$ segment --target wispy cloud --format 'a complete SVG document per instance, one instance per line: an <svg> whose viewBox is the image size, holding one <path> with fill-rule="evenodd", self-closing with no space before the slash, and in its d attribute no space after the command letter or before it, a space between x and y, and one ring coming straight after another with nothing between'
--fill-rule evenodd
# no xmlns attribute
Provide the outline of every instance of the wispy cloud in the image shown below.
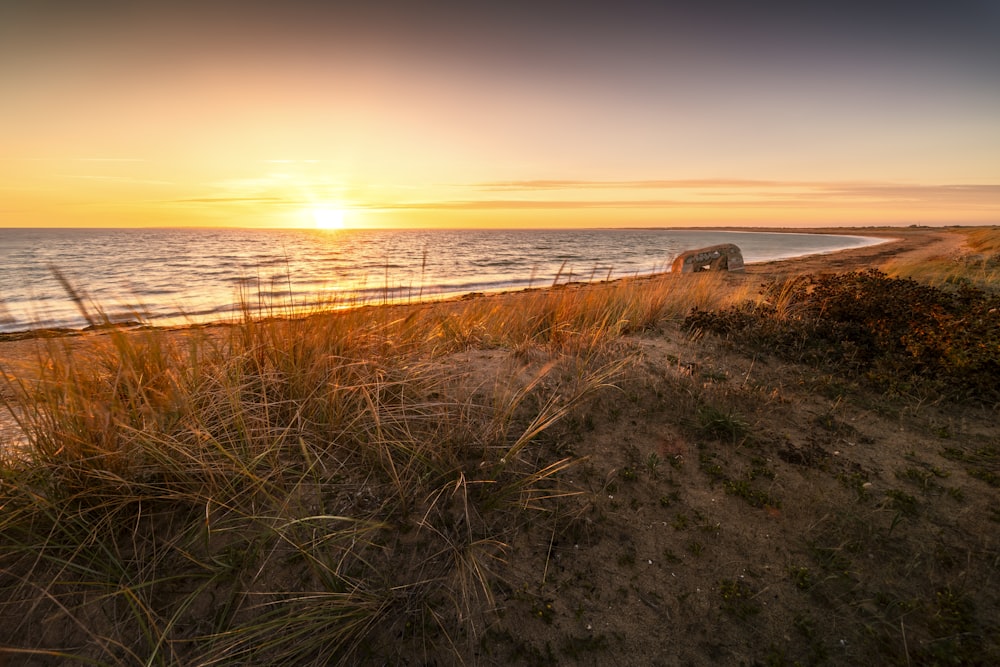
<svg viewBox="0 0 1000 667"><path fill-rule="evenodd" d="M169 200L167 203L181 204L254 204L277 205L294 205L304 203L297 200L274 196L270 197L266 196L249 196L245 197L203 197L185 198Z"/></svg>
<svg viewBox="0 0 1000 667"><path fill-rule="evenodd" d="M145 162L146 160L142 158L131 158L109 157L78 157L73 160L80 162L126 162L130 163L139 162Z"/></svg>
<svg viewBox="0 0 1000 667"><path fill-rule="evenodd" d="M537 180L477 183L464 186L470 196L458 198L386 199L350 202L350 208L378 211L428 211L622 209L794 209L852 207L887 209L906 207L946 208L1000 211L1000 184L952 184L922 185L866 182L822 182L731 179L683 179L677 180L605 181L557 180ZM287 177L273 175L267 178L219 183L214 194L168 200L164 203L180 205L249 205L273 207L308 207L331 198L338 199L337 187L326 183L295 184L288 193ZM546 197L544 193L558 193L564 196ZM476 196L491 191L493 196Z"/></svg>
<svg viewBox="0 0 1000 667"><path fill-rule="evenodd" d="M875 184L836 185L831 184L819 190L830 195L849 197L873 197L887 199L917 201L935 199L963 199L984 197L989 198L1000 198L1000 184L956 184L934 185Z"/></svg>
<svg viewBox="0 0 1000 667"><path fill-rule="evenodd" d="M562 180L554 179L539 179L537 180L520 180L488 182L473 184L472 188L488 191L568 190L644 189L733 188L792 187L805 185L801 182L789 181L774 181L739 179L675 179L615 181Z"/></svg>
<svg viewBox="0 0 1000 667"><path fill-rule="evenodd" d="M0 157L0 161L17 162L38 162L42 163L55 162L74 162L97 163L130 163L147 162L146 158L125 158L103 157L64 157Z"/></svg>
<svg viewBox="0 0 1000 667"><path fill-rule="evenodd" d="M752 180L746 179L688 179L609 181L565 180L550 179L476 183L464 187L479 192L493 192L526 193L528 197L477 199L410 204L411 208L628 208L655 207L779 207L862 204L873 207L908 204L915 205L959 205L971 208L1000 208L1000 184L981 183L963 184L909 184L870 182ZM596 193L612 191L657 191L683 193L678 197L656 198L623 198L605 199ZM535 199L530 194L557 191L580 194L579 198Z"/></svg>
<svg viewBox="0 0 1000 667"><path fill-rule="evenodd" d="M169 181L150 179L142 179L124 176L100 175L78 174L55 174L60 177L65 178L118 183L150 185L174 185Z"/></svg>
<svg viewBox="0 0 1000 667"><path fill-rule="evenodd" d="M220 180L202 185L188 196L159 201L164 205L217 207L234 206L257 206L295 208L309 208L324 202L342 200L343 185L339 182L324 178L310 177L291 170L284 170L255 177ZM270 163L290 163L295 161L265 160Z"/></svg>
<svg viewBox="0 0 1000 667"><path fill-rule="evenodd" d="M519 180L476 183L466 187L484 191L539 191L562 190L719 190L757 191L788 190L849 196L883 196L904 197L927 196L966 196L970 194L1000 195L1000 184L906 184L871 182L758 180L748 179L723 179L670 179L615 181L542 179L538 180Z"/></svg>
<svg viewBox="0 0 1000 667"><path fill-rule="evenodd" d="M499 199L481 200L456 200L370 204L363 207L383 210L428 210L555 209L676 208L709 208L732 207L742 208L763 207L801 207L814 206L816 202L798 198L761 198L757 199L722 200L668 199L554 200Z"/></svg>

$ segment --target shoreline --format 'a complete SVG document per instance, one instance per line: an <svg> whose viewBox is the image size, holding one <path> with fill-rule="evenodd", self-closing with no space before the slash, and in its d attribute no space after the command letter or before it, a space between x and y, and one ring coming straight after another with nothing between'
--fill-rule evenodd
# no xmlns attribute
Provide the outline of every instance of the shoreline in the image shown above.
<svg viewBox="0 0 1000 667"><path fill-rule="evenodd" d="M747 279L761 281L794 273L825 273L858 270L878 266L892 259L917 257L922 258L952 255L961 251L964 239L958 228L874 228L865 230L865 238L879 238L885 241L864 246L781 259L748 263L743 273L727 274L727 282L741 282ZM93 325L83 328L42 328L0 333L0 372L10 367L12 361L30 356L30 348L41 342L56 339L85 341L105 336L111 331L141 332L146 331L171 332L219 329L234 326L238 321L217 320L208 322L158 326L136 322L104 325ZM473 292L445 296L439 299L427 298L417 302L362 304L348 309L369 308L418 308L436 304L445 304L479 298L516 298L520 295L534 294L541 290L573 288L578 289L596 288L609 282L601 280L591 282L583 281L510 290L503 289L486 292ZM770 233L832 234L846 236L862 236L848 233L853 228L818 228L794 231L780 228L727 229L719 230ZM610 283L630 279L646 280L672 275L669 271L633 277L613 278ZM346 308L312 313L308 312L301 317L332 316ZM283 317L297 317L293 312Z"/></svg>
<svg viewBox="0 0 1000 667"><path fill-rule="evenodd" d="M10 331L0 331L0 344L25 340L83 336L110 330L167 330L200 328L231 325L239 320L239 314L233 310L232 319L222 317L200 321L188 321L178 322L182 317L168 317L163 323L149 322L128 318L109 323L85 324L78 326L33 326L29 324L25 327ZM692 228L678 228L674 231L716 231L752 234L758 233L813 234L831 235L857 239L884 239L863 246L821 251L784 258L747 261L746 267L770 266L780 263L815 257L827 257L883 245L897 236L887 235L881 230L873 234L857 234L850 228L795 229L785 228ZM463 300L488 295L514 294L558 287L554 283L524 286L509 286L474 290L466 292L450 291L435 295L426 295L415 300L405 297L387 301L376 299L371 302L355 301L345 306L328 308L328 312L365 307L407 306ZM640 278L646 279L670 273L667 265L661 270L654 270L649 273L613 277L611 281ZM607 280L569 280L568 285L596 285L608 282ZM294 311L286 316L295 317ZM306 305L302 310L310 312Z"/></svg>

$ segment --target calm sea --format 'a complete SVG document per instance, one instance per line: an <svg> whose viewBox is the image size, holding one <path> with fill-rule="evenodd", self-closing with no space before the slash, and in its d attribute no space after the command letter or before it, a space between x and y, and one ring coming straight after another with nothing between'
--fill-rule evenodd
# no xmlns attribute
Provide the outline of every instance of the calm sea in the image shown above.
<svg viewBox="0 0 1000 667"><path fill-rule="evenodd" d="M45 327L84 327L87 323L57 274L63 276L85 303L96 304L114 321L139 320L162 325L231 319L241 296L274 304L307 308L321 304L343 306L444 297L472 292L518 289L574 280L599 280L668 270L673 257L683 250L727 242L739 244L748 263L838 250L880 242L873 238L795 233L653 230L433 230L349 230L332 232L301 230L0 229L0 333Z"/></svg>

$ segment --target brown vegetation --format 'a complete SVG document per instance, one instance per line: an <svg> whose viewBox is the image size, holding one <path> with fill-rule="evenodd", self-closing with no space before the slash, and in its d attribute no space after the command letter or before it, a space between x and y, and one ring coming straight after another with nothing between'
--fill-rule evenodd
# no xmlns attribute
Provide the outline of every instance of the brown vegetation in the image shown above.
<svg viewBox="0 0 1000 667"><path fill-rule="evenodd" d="M995 398L997 339L953 335L935 370L947 373L958 359L986 359L968 379L976 401L918 371L886 387L904 357L898 348L847 344L848 325L827 318L831 304L869 276L870 297L916 295L932 316L966 317L934 300L962 295L955 276L912 284L879 274L776 280L795 263L733 275L671 276L402 308L359 309L332 315L255 320L219 329L101 333L81 349L79 338L19 342L38 350L37 364L6 365L5 400L27 440L7 438L0 479L0 651L19 664L451 664L992 664L1000 660L1000 544L997 539L1000 450ZM726 339L708 334L729 313L750 314ZM1000 236L995 230L972 233L968 242L988 249ZM895 253L894 275L906 274L905 254ZM889 343L916 334L884 329ZM995 300L997 285L986 282L981 297Z"/></svg>

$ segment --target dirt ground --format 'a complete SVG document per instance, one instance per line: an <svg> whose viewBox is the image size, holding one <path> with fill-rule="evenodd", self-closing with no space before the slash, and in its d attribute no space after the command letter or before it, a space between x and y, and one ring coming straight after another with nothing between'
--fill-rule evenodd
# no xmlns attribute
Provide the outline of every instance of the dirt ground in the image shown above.
<svg viewBox="0 0 1000 667"><path fill-rule="evenodd" d="M570 477L581 492L573 518L559 532L526 536L511 559L523 583L502 601L507 612L477 657L495 663L627 665L995 664L1000 657L1000 512L1000 437L996 408L882 396L841 376L741 352L736 345L708 337L695 340L675 328L626 340L625 344L638 363L614 396L595 401L587 415L565 426L566 452L586 460ZM960 251L960 238L943 231L904 232L900 240L861 250L752 267L744 279L757 280L789 272L841 271L865 268L907 254L909 259L949 256Z"/></svg>

